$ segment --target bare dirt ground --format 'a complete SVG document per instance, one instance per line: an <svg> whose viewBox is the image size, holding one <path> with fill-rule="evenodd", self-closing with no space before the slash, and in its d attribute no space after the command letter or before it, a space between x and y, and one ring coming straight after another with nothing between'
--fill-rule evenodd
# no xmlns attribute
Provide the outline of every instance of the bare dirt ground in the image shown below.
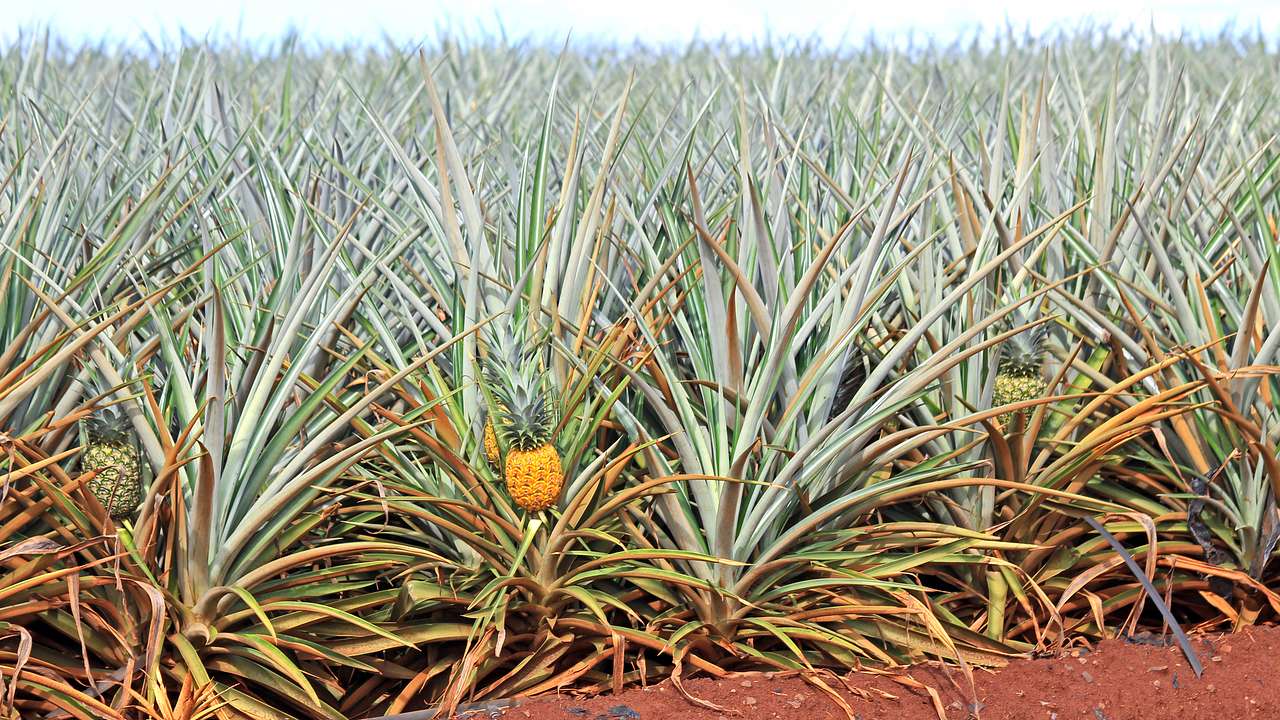
<svg viewBox="0 0 1280 720"><path fill-rule="evenodd" d="M958 669L931 664L910 668L897 677L867 673L827 678L858 720L937 720L939 705L949 720L972 718L983 720L1126 720L1280 718L1280 627L1253 627L1235 635L1197 637L1192 640L1206 671L1197 679L1179 650L1156 637L1108 640L1091 649L1080 648L1060 657L1018 660L999 670L975 670L972 687ZM683 682L688 693L716 709L691 703L669 682L598 697L546 696L524 700L511 707L461 715L469 719L542 720L843 720L848 716L831 697L799 676L755 672L722 679L696 678ZM926 687L937 692L937 704L932 697Z"/></svg>

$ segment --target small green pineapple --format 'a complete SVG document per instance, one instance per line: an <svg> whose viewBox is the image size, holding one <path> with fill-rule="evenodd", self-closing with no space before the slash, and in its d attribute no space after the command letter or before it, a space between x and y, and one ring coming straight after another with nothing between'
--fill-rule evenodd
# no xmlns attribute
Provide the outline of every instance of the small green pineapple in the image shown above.
<svg viewBox="0 0 1280 720"><path fill-rule="evenodd" d="M83 422L84 440L80 463L82 472L100 471L88 484L89 490L109 512L112 518L119 519L132 516L143 500L141 456L127 418L113 408L106 408L98 415Z"/></svg>
<svg viewBox="0 0 1280 720"><path fill-rule="evenodd" d="M993 392L992 405L996 407L1038 398L1044 394L1047 384L1044 378L1044 351L1043 344L1048 331L1046 325L1042 324L1010 337L1003 344ZM1025 410L1001 414L998 419L1001 425L1008 427L1018 414L1030 414ZM1014 313L1013 326L1025 325L1032 320L1019 313Z"/></svg>

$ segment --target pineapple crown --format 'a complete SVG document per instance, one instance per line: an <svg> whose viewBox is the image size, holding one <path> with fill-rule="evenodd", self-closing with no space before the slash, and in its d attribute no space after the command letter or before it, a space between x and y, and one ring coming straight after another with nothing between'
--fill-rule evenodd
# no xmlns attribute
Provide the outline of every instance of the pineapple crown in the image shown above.
<svg viewBox="0 0 1280 720"><path fill-rule="evenodd" d="M484 333L484 344L487 349L487 355L482 366L484 379L493 383L499 382L502 378L503 373L540 365L540 359L542 348L547 339L546 333L539 333L533 338L525 337L530 333L522 332L518 323L510 321L493 324L487 327Z"/></svg>
<svg viewBox="0 0 1280 720"><path fill-rule="evenodd" d="M115 406L110 406L101 409L96 415L84 419L86 435L91 442L104 443L127 443L132 441L132 431L127 416Z"/></svg>
<svg viewBox="0 0 1280 720"><path fill-rule="evenodd" d="M487 389L488 415L497 434L506 446L524 451L531 450L546 444L550 441L557 418L556 407L545 386L541 349L545 337L527 344L508 328L500 327L488 336L488 356L482 368L482 380Z"/></svg>
<svg viewBox="0 0 1280 720"><path fill-rule="evenodd" d="M1000 356L1000 365L1023 369L1039 369L1044 357L1044 342L1048 334L1048 323L1042 323L1031 328L1026 329L1006 339L1002 345ZM1010 328L1023 326L1038 321L1040 313L1036 307L1023 306L1013 311L1009 317Z"/></svg>
<svg viewBox="0 0 1280 720"><path fill-rule="evenodd" d="M502 388L496 393L500 408L497 413L496 429L508 446L523 451L533 450L549 442L553 431L555 415L551 402L538 381L530 378L520 378L511 386Z"/></svg>

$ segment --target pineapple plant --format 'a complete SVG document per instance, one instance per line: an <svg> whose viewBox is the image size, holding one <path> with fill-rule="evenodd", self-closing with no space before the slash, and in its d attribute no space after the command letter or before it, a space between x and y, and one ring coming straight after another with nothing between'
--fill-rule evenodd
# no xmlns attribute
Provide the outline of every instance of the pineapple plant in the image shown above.
<svg viewBox="0 0 1280 720"><path fill-rule="evenodd" d="M992 404L997 407L1040 397L1044 394L1047 384L1044 378L1044 341L1047 334L1047 326L1042 324L1010 337L1003 343L995 380ZM999 416L1000 425L1009 426L1018 415L1025 414L1025 411L1005 413ZM1012 316L1012 326L1024 325L1033 320L1016 311Z"/></svg>
<svg viewBox="0 0 1280 720"><path fill-rule="evenodd" d="M143 498L141 453L127 418L114 408L107 408L97 416L86 419L82 424L82 444L84 448L80 460L81 469L85 472L97 470L98 474L88 483L88 489L108 511L113 520L131 516L141 503Z"/></svg>
<svg viewBox="0 0 1280 720"><path fill-rule="evenodd" d="M538 361L536 348L527 348L509 333L498 339L493 348L484 373L490 410L485 426L483 442L487 460L503 471L508 492L517 505L528 512L537 512L552 506L560 496L564 478L560 455L554 443L558 414L555 400L548 391L544 373Z"/></svg>

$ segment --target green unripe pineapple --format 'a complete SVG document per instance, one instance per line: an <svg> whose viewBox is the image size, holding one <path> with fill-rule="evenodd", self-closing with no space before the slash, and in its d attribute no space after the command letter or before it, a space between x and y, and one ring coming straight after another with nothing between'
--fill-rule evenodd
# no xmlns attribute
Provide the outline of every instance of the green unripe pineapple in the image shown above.
<svg viewBox="0 0 1280 720"><path fill-rule="evenodd" d="M143 500L142 468L140 452L127 418L109 407L97 417L87 419L83 425L84 439L80 465L83 472L98 470L98 474L88 483L88 489L108 511L113 519L131 517Z"/></svg>
<svg viewBox="0 0 1280 720"><path fill-rule="evenodd" d="M1004 342L995 380L991 406L996 407L1038 398L1044 395L1047 385L1044 376L1044 351L1043 344L1047 331L1046 326L1042 324L1011 337ZM998 422L1007 428L1019 414L1030 415L1028 410L1000 414ZM1019 314L1014 314L1014 325L1023 325L1031 320Z"/></svg>

